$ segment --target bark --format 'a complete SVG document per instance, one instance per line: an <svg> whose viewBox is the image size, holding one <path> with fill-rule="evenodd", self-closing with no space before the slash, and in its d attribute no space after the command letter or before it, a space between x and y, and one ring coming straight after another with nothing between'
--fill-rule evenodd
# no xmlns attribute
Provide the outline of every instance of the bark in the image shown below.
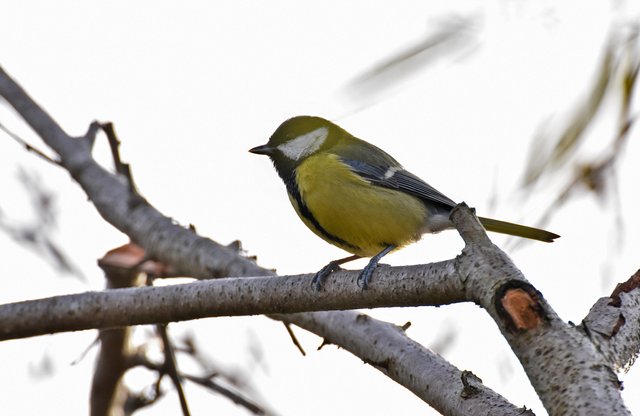
<svg viewBox="0 0 640 416"><path fill-rule="evenodd" d="M481 380L468 371L461 371L442 358L406 336L403 329L395 325L375 320L366 315L355 312L316 312L299 314L276 315L272 317L298 326L324 337L326 343L335 344L349 351L408 389L444 415L516 415L520 416L533 415L532 411L516 407L483 385Z"/></svg>
<svg viewBox="0 0 640 416"><path fill-rule="evenodd" d="M630 415L620 396L620 385L612 365L582 329L564 322L556 314L539 291L529 284L505 253L491 243L478 221L470 221L459 205L451 215L466 244L463 254L457 257L459 273L464 276L465 285L472 299L486 310L492 317L524 368L533 386L550 415L583 415L587 414Z"/></svg>
<svg viewBox="0 0 640 416"><path fill-rule="evenodd" d="M249 315L396 306L437 305L465 301L464 289L453 268L453 261L418 266L398 267L386 267L376 271L375 282L365 292L355 284L358 273L353 271L343 271L335 273L326 281L324 290L318 292L311 285L312 275L218 279L166 286L126 288L59 296L0 305L0 340L19 338L58 332L91 329L105 329L144 324L162 323L211 317Z"/></svg>

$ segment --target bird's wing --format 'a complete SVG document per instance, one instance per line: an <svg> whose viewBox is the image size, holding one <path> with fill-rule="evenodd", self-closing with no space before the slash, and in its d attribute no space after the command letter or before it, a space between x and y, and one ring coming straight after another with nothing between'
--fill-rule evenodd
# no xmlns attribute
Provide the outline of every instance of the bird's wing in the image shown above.
<svg viewBox="0 0 640 416"><path fill-rule="evenodd" d="M349 166L351 170L370 182L376 185L392 189L397 189L415 196L425 201L437 203L449 208L455 207L456 203L415 175L407 171L398 164L390 166L375 165L359 160L340 158L342 162Z"/></svg>

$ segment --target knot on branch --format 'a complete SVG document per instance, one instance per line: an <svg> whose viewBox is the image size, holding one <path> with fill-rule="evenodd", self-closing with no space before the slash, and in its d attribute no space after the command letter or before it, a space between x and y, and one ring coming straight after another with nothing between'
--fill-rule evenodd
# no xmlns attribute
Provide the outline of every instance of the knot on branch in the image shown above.
<svg viewBox="0 0 640 416"><path fill-rule="evenodd" d="M463 388L461 392L461 397L466 399L471 398L481 393L481 389L476 385L482 385L482 380L477 376L470 371L464 370L461 374L461 381L463 385Z"/></svg>
<svg viewBox="0 0 640 416"><path fill-rule="evenodd" d="M496 310L504 325L512 332L517 332L530 330L539 327L547 318L542 303L542 294L531 285L529 283L518 280L509 280L498 288L495 293L494 305Z"/></svg>

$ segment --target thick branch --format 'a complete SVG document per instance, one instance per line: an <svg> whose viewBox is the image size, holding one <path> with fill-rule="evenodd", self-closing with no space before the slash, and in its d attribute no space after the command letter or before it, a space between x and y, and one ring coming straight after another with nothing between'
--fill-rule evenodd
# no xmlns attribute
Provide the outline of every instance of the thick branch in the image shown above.
<svg viewBox="0 0 640 416"><path fill-rule="evenodd" d="M459 370L442 358L406 336L403 330L398 326L376 320L366 315L347 311L338 313L334 312L321 312L298 314L278 315L272 317L299 326L325 338L325 342L335 344L349 351L410 390L441 413L447 415L513 415L524 416L534 414L524 409L517 408L502 397L483 385L479 379Z"/></svg>
<svg viewBox="0 0 640 416"><path fill-rule="evenodd" d="M470 298L480 305L491 315L523 366L534 388L551 415L578 415L589 414L630 415L620 396L620 385L612 366L585 333L582 329L563 322L539 292L529 284L507 255L483 236L481 225L464 204L455 208L451 217L467 244L461 255L457 257L457 269L463 278Z"/></svg>
<svg viewBox="0 0 640 416"><path fill-rule="evenodd" d="M453 264L449 261L420 266L413 266L381 269L376 272L375 283L370 289L363 291L354 284L358 272L345 271L332 274L320 293L311 286L311 275L275 277L236 278L207 280L173 286L129 288L60 296L0 305L0 339L12 339L58 332L97 328L101 329L143 324L159 323L220 316L229 316L394 306L437 305L465 301L463 288L460 280L455 278Z"/></svg>

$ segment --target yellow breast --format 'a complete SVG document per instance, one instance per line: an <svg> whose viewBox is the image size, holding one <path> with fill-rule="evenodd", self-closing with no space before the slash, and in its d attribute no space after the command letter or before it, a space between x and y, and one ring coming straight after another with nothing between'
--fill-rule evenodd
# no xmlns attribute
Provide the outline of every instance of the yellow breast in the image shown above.
<svg viewBox="0 0 640 416"><path fill-rule="evenodd" d="M300 195L310 213L323 230L319 230L310 219L301 214L301 210L294 198L290 197L291 201L299 216L308 227L323 239L351 253L365 257L371 257L390 245L401 247L420 238L427 213L423 203L417 198L402 192L373 185L353 172L334 155L321 153L310 157L297 168L296 180Z"/></svg>

